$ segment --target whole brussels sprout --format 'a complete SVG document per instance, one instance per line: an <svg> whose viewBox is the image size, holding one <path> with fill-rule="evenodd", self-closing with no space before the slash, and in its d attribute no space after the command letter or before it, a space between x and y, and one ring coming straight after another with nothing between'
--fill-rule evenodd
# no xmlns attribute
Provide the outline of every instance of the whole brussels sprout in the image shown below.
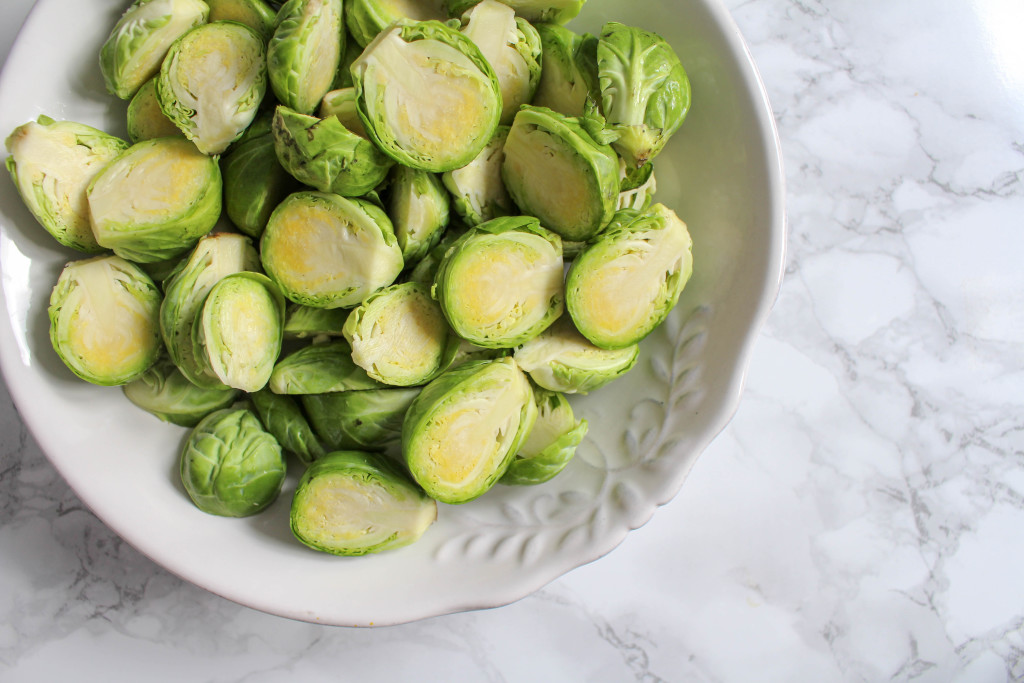
<svg viewBox="0 0 1024 683"><path fill-rule="evenodd" d="M495 360L472 361L444 373L423 388L406 413L402 433L402 451L404 460L413 477L430 496L440 502L458 504L475 499L491 488L502 476L534 424L538 412L529 381L510 356Z"/></svg>
<svg viewBox="0 0 1024 683"><path fill-rule="evenodd" d="M49 234L63 245L85 253L99 253L105 249L97 243L92 227L86 191L95 176L111 161L129 146L125 141L86 125L69 121L57 121L41 115L36 122L29 122L15 128L6 140L6 147L10 154L5 163L20 196L31 213Z"/></svg>
<svg viewBox="0 0 1024 683"><path fill-rule="evenodd" d="M266 430L272 434L285 451L294 453L302 463L307 465L325 454L323 446L307 419L298 400L292 396L274 393L265 387L249 396L255 410Z"/></svg>
<svg viewBox="0 0 1024 683"><path fill-rule="evenodd" d="M338 555L361 555L399 548L410 544L419 539L437 517L436 503L425 495L400 468L383 456L359 451L335 451L316 461L303 473L293 498L290 515L290 525L296 539L313 549Z"/></svg>
<svg viewBox="0 0 1024 683"><path fill-rule="evenodd" d="M64 267L50 296L48 311L51 343L59 357L72 372L86 381L100 385L121 385L136 379L156 361L161 349L159 327L160 292L148 275L137 266L117 256L109 255L71 262Z"/></svg>
<svg viewBox="0 0 1024 683"><path fill-rule="evenodd" d="M224 409L210 414L197 424L188 437L180 456L180 476L186 491L197 507L206 513L229 517L244 517L260 512L276 500L282 488L286 471L282 449L274 437L264 429L256 415L246 409Z"/></svg>
<svg viewBox="0 0 1024 683"><path fill-rule="evenodd" d="M262 0L204 0L210 7L209 22L224 21L233 21L244 24L255 30L265 42L272 36L276 25L276 13L271 6Z"/></svg>
<svg viewBox="0 0 1024 683"><path fill-rule="evenodd" d="M273 370L268 386L274 393L297 395L359 390L381 388L381 384L369 377L367 373L352 360L350 348L345 340L310 345L299 349L280 359Z"/></svg>
<svg viewBox="0 0 1024 683"><path fill-rule="evenodd" d="M281 6L277 16L277 26L268 45L267 58L271 88L279 102L302 114L312 114L325 94L332 89L343 52L346 35L343 22L342 0L289 0Z"/></svg>
<svg viewBox="0 0 1024 683"><path fill-rule="evenodd" d="M504 161L504 144L509 132L509 126L499 126L494 135L478 156L465 166L443 174L441 181L454 198L452 204L456 213L471 227L494 218L514 214L516 210L502 179L502 168Z"/></svg>
<svg viewBox="0 0 1024 683"><path fill-rule="evenodd" d="M561 24L565 24L579 14L586 0L505 0L505 4L509 5L515 12L519 16L530 22L551 22ZM482 0L445 0L445 4L452 15L459 15Z"/></svg>
<svg viewBox="0 0 1024 683"><path fill-rule="evenodd" d="M563 470L575 455L576 449L587 433L589 423L584 419L576 422L571 406L565 396L559 393L540 389L535 391L538 408L538 415L533 428L499 482L508 485L534 485L549 481Z"/></svg>
<svg viewBox="0 0 1024 683"><path fill-rule="evenodd" d="M154 415L163 421L182 426L193 427L205 416L217 410L227 408L233 404L241 392L235 389L221 387L213 388L199 387L188 380L168 357L163 357L136 379L123 386L123 393L133 404Z"/></svg>
<svg viewBox="0 0 1024 683"><path fill-rule="evenodd" d="M686 226L673 211L661 204L655 204L646 212L622 210L606 231L597 237L571 264L566 278L566 306L578 330L596 346L608 349L620 349L636 344L661 323L675 305L692 272L692 242Z"/></svg>
<svg viewBox="0 0 1024 683"><path fill-rule="evenodd" d="M280 165L275 148L275 140L268 127L268 132L250 137L247 133L230 148L220 161L224 191L223 195L224 211L238 230L255 239L260 238L272 212L283 199L300 188L300 183Z"/></svg>
<svg viewBox="0 0 1024 683"><path fill-rule="evenodd" d="M131 99L128 106L126 116L126 123L129 136L133 143L161 137L179 136L184 137L184 133L165 115L160 107L156 89L157 78L155 77L143 84Z"/></svg>
<svg viewBox="0 0 1024 683"><path fill-rule="evenodd" d="M314 430L329 448L340 449L382 450L400 442L403 419L411 403L419 393L420 388L389 387L376 389L353 390L301 395L299 399Z"/></svg>
<svg viewBox="0 0 1024 683"><path fill-rule="evenodd" d="M141 263L161 261L180 255L193 248L197 241L214 227L220 216L222 205L222 179L217 160L202 153L190 142L182 138L157 138L136 143L112 160L94 178L86 190L93 229L98 244L129 260Z"/></svg>
<svg viewBox="0 0 1024 683"><path fill-rule="evenodd" d="M346 4L346 22L351 35L361 47L366 47L378 34L397 20L406 19L415 21L436 20L444 21L449 16L443 5L443 0L349 0Z"/></svg>
<svg viewBox="0 0 1024 683"><path fill-rule="evenodd" d="M174 43L162 63L156 87L161 110L204 154L217 155L225 151L231 143L238 139L255 118L267 88L266 54L263 39L250 27L234 22L214 22L191 29Z"/></svg>
<svg viewBox="0 0 1024 683"><path fill-rule="evenodd" d="M407 266L418 261L439 242L448 224L451 200L439 176L429 172L398 165L390 172L387 196L387 210L392 222L398 243Z"/></svg>
<svg viewBox="0 0 1024 683"><path fill-rule="evenodd" d="M209 14L209 6L201 0L135 0L124 13L114 27L100 51L100 67L108 91L120 98L127 100L147 81L156 75L169 48L178 38L190 29L205 23Z"/></svg>
<svg viewBox="0 0 1024 683"><path fill-rule="evenodd" d="M438 173L461 167L477 156L493 135L501 114L500 86L492 68L473 42L456 30L436 21L412 22L400 21L378 35L351 67L358 98L359 114L369 135L388 154L406 166Z"/></svg>

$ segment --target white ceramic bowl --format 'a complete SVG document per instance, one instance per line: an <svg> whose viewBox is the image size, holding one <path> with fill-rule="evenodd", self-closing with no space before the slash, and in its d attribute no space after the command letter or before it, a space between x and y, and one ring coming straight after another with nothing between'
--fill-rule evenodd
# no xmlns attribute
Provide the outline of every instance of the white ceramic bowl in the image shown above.
<svg viewBox="0 0 1024 683"><path fill-rule="evenodd" d="M596 33L611 18L659 32L675 47L692 81L693 105L688 119L657 160L658 200L673 208L688 224L694 240L695 273L670 319L642 344L642 357L633 371L606 389L573 401L578 414L589 418L591 431L570 467L553 481L537 487L498 487L469 505L440 507L439 521L412 547L371 557L341 558L311 551L292 539L286 519L294 478L267 512L245 520L208 516L192 506L177 477L178 453L186 430L164 424L128 403L118 388L98 388L72 377L50 347L46 310L49 294L64 262L81 256L62 249L33 220L8 180L0 181L0 358L6 381L20 413L53 464L96 515L132 545L171 572L210 591L253 608L301 620L342 625L384 625L462 610L497 606L517 600L572 569L605 555L677 493L695 459L728 422L737 407L752 344L773 302L781 280L785 244L784 197L780 150L768 101L745 44L727 11L715 0L669 0L631 3L591 0L571 27ZM41 114L85 123L124 136L124 104L105 94L97 63L98 50L128 0L38 0L0 75L0 135Z"/></svg>

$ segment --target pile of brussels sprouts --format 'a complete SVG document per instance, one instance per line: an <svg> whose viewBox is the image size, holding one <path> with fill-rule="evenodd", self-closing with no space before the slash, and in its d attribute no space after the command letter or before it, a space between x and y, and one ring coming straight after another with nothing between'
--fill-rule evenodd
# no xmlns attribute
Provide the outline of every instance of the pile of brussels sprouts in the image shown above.
<svg viewBox="0 0 1024 683"><path fill-rule="evenodd" d="M90 256L66 264L48 306L52 347L72 372L95 385L120 385L130 401L159 418L191 429L180 457L182 482L197 507L218 516L247 516L266 508L281 492L289 452L304 466L291 506L291 529L301 542L328 553L356 555L405 545L419 538L437 517L437 503L458 504L475 499L497 483L523 485L545 482L565 468L588 429L565 396L596 390L635 366L639 342L667 316L692 272L691 241L685 225L670 208L654 203L653 160L685 118L690 102L689 80L673 49L654 33L611 21L598 36L577 34L563 25L580 11L585 0L317 0L135 0L114 27L99 56L108 91L127 102L127 141L79 123L42 118L17 127L7 140L7 166L29 210L59 243Z"/></svg>

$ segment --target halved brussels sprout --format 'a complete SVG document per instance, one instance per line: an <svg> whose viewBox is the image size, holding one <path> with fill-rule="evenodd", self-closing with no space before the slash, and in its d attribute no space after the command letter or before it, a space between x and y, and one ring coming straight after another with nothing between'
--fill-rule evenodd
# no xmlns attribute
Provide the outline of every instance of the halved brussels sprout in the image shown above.
<svg viewBox="0 0 1024 683"><path fill-rule="evenodd" d="M577 422L568 400L562 394L539 389L534 392L538 406L538 415L533 428L501 479L501 483L509 485L535 485L550 480L564 469L575 455L576 449L588 432L588 423L584 418Z"/></svg>
<svg viewBox="0 0 1024 683"><path fill-rule="evenodd" d="M274 147L281 166L299 181L323 192L330 192L349 197L358 197L367 193L385 179L394 161L371 142L346 128L335 115L323 119L299 113L280 104L276 109L273 124Z"/></svg>
<svg viewBox="0 0 1024 683"><path fill-rule="evenodd" d="M535 422L537 409L529 381L510 356L500 359L469 362L442 374L425 387L414 400L405 417L402 434L403 457L413 477L432 498L444 503L459 504L475 499L491 488L502 476Z"/></svg>
<svg viewBox="0 0 1024 683"><path fill-rule="evenodd" d="M90 183L87 192L93 230L98 244L129 260L142 263L166 260L190 250L201 237L213 228L220 216L222 205L222 179L217 160L202 153L190 142L182 138L158 138L134 144L106 165Z"/></svg>
<svg viewBox="0 0 1024 683"><path fill-rule="evenodd" d="M327 309L292 303L287 307L284 329L285 339L311 339L315 340L326 337L341 337L343 326L350 312L348 309Z"/></svg>
<svg viewBox="0 0 1024 683"><path fill-rule="evenodd" d="M162 112L156 90L157 77L154 77L143 84L131 99L127 108L126 121L128 134L133 143L161 137L180 136L184 137L184 133Z"/></svg>
<svg viewBox="0 0 1024 683"><path fill-rule="evenodd" d="M223 388L223 382L207 373L195 355L193 343L193 328L208 294L221 279L236 272L259 270L259 256L249 239L243 235L221 232L205 236L164 282L164 298L160 311L160 331L169 356L185 377L195 385L213 388Z"/></svg>
<svg viewBox="0 0 1024 683"><path fill-rule="evenodd" d="M626 373L636 364L639 354L639 346L634 344L621 349L603 349L594 345L577 331L568 317L564 316L544 332L520 346L514 351L514 356L521 369L541 388L561 393L586 394L599 388Z"/></svg>
<svg viewBox="0 0 1024 683"><path fill-rule="evenodd" d="M414 386L427 382L445 368L455 351L448 325L439 305L431 298L429 290L425 285L410 282L390 286L372 295L350 313L342 331L351 347L352 360L365 370L370 377L388 385L401 386Z"/></svg>
<svg viewBox="0 0 1024 683"><path fill-rule="evenodd" d="M344 30L342 0L289 0L281 6L277 16L277 26L267 48L270 85L279 102L303 114L312 114L325 94L332 89L345 45L346 34Z"/></svg>
<svg viewBox="0 0 1024 683"><path fill-rule="evenodd" d="M563 264L560 238L542 227L535 218L514 216L497 218L471 229L451 246L444 255L435 277L434 294L453 329L463 338L477 345L490 348L506 348L518 345L535 336L549 326L563 311Z"/></svg>
<svg viewBox="0 0 1024 683"><path fill-rule="evenodd" d="M330 449L351 449L382 450L400 442L403 419L411 403L419 393L419 388L388 387L388 388L357 390L300 395L302 405L314 430Z"/></svg>
<svg viewBox="0 0 1024 683"><path fill-rule="evenodd" d="M682 124L690 107L690 84L685 70L671 46L656 33L610 21L603 27L597 47L597 61L601 95L602 110L610 130L618 133L618 138L612 145L631 167L639 167L657 155L671 136Z"/></svg>
<svg viewBox="0 0 1024 683"><path fill-rule="evenodd" d="M63 245L87 253L100 253L104 248L98 244L92 229L86 190L93 179L106 165L129 146L125 141L86 125L69 121L57 121L41 115L36 122L29 122L15 128L6 140L6 147L10 154L4 162L21 197L29 210L50 235Z"/></svg>
<svg viewBox="0 0 1024 683"><path fill-rule="evenodd" d="M483 0L463 13L461 31L475 43L494 70L500 86L502 102L501 124L510 124L520 106L531 101L536 90L541 76L541 41L537 30L522 17L516 17L512 8L496 0Z"/></svg>
<svg viewBox="0 0 1024 683"><path fill-rule="evenodd" d="M588 98L597 79L596 72L589 79L580 56L584 45L582 37L569 29L557 24L538 24L537 29L541 41L543 70L532 102L534 106L546 107L571 117L578 117L583 115Z"/></svg>
<svg viewBox="0 0 1024 683"><path fill-rule="evenodd" d="M471 226L477 225L493 218L514 214L516 210L502 179L502 168L504 161L504 144L509 132L509 126L499 126L494 135L478 156L465 166L443 174L441 181L454 198L453 205L456 212Z"/></svg>
<svg viewBox="0 0 1024 683"><path fill-rule="evenodd" d="M266 53L263 39L250 27L234 22L216 22L194 27L173 44L162 64L156 87L161 109L204 154L217 155L225 151L232 142L238 139L254 119L266 91L267 77Z"/></svg>
<svg viewBox="0 0 1024 683"><path fill-rule="evenodd" d="M503 0L505 4L509 5L517 15L532 23L549 22L560 24L565 24L579 14L586 0ZM452 15L460 15L468 9L482 1L480 0L445 0L445 4Z"/></svg>
<svg viewBox="0 0 1024 683"><path fill-rule="evenodd" d="M538 217L545 227L572 241L585 241L601 231L609 222L614 214L619 190L619 160L612 148L595 140L581 124L580 119L568 117L549 109L525 105L516 116L504 146L503 178L510 195L523 212Z"/></svg>
<svg viewBox="0 0 1024 683"><path fill-rule="evenodd" d="M322 100L318 112L318 116L323 119L335 116L347 129L365 139L370 139L358 114L357 95L355 87L344 87L327 92Z"/></svg>
<svg viewBox="0 0 1024 683"><path fill-rule="evenodd" d="M326 453L316 434L306 418L298 401L291 396L275 393L265 388L250 395L253 406L265 429L270 432L285 450L295 454L301 462L307 465Z"/></svg>
<svg viewBox="0 0 1024 683"><path fill-rule="evenodd" d="M217 282L209 292L193 328L194 353L201 368L227 386L250 392L256 392L267 384L282 348L285 301L275 284L262 273L247 271L227 275Z"/></svg>
<svg viewBox="0 0 1024 683"><path fill-rule="evenodd" d="M344 340L310 345L299 349L280 359L275 366L268 385L274 393L294 395L349 391L382 388L381 384L369 377L367 373L352 360L350 347Z"/></svg>
<svg viewBox="0 0 1024 683"><path fill-rule="evenodd" d="M123 386L123 393L132 403L166 422L182 426L193 427L203 418L212 412L231 406L240 394L238 390L223 387L211 388L199 387L188 380L168 357L163 357L136 379Z"/></svg>
<svg viewBox="0 0 1024 683"><path fill-rule="evenodd" d="M449 222L450 198L438 175L397 164L390 173L387 196L387 209L406 265L415 263L437 244Z"/></svg>
<svg viewBox="0 0 1024 683"><path fill-rule="evenodd" d="M346 23L353 38L363 47L367 46L378 34L397 20L406 19L417 21L434 20L445 21L449 16L443 5L445 0L349 0L346 4Z"/></svg>
<svg viewBox="0 0 1024 683"><path fill-rule="evenodd" d="M381 552L409 545L420 538L437 517L436 503L425 495L398 467L383 456L359 451L335 451L314 462L303 474L293 497L290 515L290 526L296 538L311 548L332 554L350 556Z"/></svg>
<svg viewBox="0 0 1024 683"><path fill-rule="evenodd" d="M617 209L631 209L643 211L650 207L657 187L653 164L649 163L645 164L638 169L628 167L622 160L620 175L620 191L617 201Z"/></svg>
<svg viewBox="0 0 1024 683"><path fill-rule="evenodd" d="M121 99L129 99L148 80L156 75L171 44L191 28L206 23L209 13L209 6L201 0L135 0L124 13L114 27L100 51L100 67L108 91Z"/></svg>
<svg viewBox="0 0 1024 683"><path fill-rule="evenodd" d="M286 296L297 303L327 308L356 306L372 293L394 282L402 270L404 263L390 221L382 209L367 200L344 198L335 194L312 192L297 192L286 198L273 212L261 239L261 259L266 272L277 282Z"/></svg>
<svg viewBox="0 0 1024 683"><path fill-rule="evenodd" d="M501 113L501 89L492 68L473 42L457 31L437 21L412 22L400 21L379 34L352 65L353 78L358 97L359 114L369 135L388 154L404 165L432 172L442 172L461 167L477 156L493 135Z"/></svg>
<svg viewBox="0 0 1024 683"><path fill-rule="evenodd" d="M263 428L258 418L249 409L225 409L209 414L191 432L183 448L180 459L181 480L188 494L198 508L206 513L230 517L244 517L260 512L276 500L281 490L286 472L283 452L275 438Z"/></svg>
<svg viewBox="0 0 1024 683"><path fill-rule="evenodd" d="M238 230L255 239L260 238L272 212L283 199L299 188L300 183L280 165L275 148L274 137L269 133L250 136L248 131L236 142L220 160L224 191L224 209L228 217ZM254 122L250 129L258 124Z"/></svg>
<svg viewBox="0 0 1024 683"><path fill-rule="evenodd" d="M692 242L686 226L673 211L661 204L655 204L646 213L622 210L607 230L596 238L571 264L566 281L566 306L578 330L597 346L609 349L625 348L638 342L662 322L676 303L692 272Z"/></svg>
<svg viewBox="0 0 1024 683"><path fill-rule="evenodd" d="M224 21L233 21L244 24L255 30L266 43L273 34L276 23L276 13L271 6L262 0L204 0L210 7L209 22Z"/></svg>
<svg viewBox="0 0 1024 683"><path fill-rule="evenodd" d="M72 372L86 381L100 385L121 385L136 379L156 361L161 349L159 327L160 291L148 276L138 266L112 254L71 262L64 267L50 296L48 311L51 343L57 354Z"/></svg>

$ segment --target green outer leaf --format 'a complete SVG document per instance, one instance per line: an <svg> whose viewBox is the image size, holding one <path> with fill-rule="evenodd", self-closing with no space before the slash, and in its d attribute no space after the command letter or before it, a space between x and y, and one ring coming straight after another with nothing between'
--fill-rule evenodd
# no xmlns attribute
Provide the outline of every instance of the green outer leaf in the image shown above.
<svg viewBox="0 0 1024 683"><path fill-rule="evenodd" d="M266 134L237 142L220 161L224 190L224 209L232 223L243 233L255 239L259 239L273 210L287 196L299 188L299 182L281 166L276 153L273 135Z"/></svg>
<svg viewBox="0 0 1024 683"><path fill-rule="evenodd" d="M344 27L342 0L289 0L281 6L277 16L277 26L267 48L267 59L271 89L280 102L301 113L310 114L317 108L322 98L333 86L341 58L345 50L346 33ZM322 70L315 69L317 63L322 64Z"/></svg>
<svg viewBox="0 0 1024 683"><path fill-rule="evenodd" d="M291 396L275 393L265 388L249 395L249 397L265 429L271 433L285 450L294 454L306 465L325 455L325 451L316 434L306 418L298 401Z"/></svg>
<svg viewBox="0 0 1024 683"><path fill-rule="evenodd" d="M226 408L233 404L241 392L228 388L203 388L189 382L168 357L163 357L136 379L123 386L123 393L133 404L166 422L182 426L193 427L204 417L214 411Z"/></svg>
<svg viewBox="0 0 1024 683"><path fill-rule="evenodd" d="M420 392L420 387L390 387L376 389L356 390L300 395L302 405L314 430L330 449L351 448L374 450L381 450L400 442L403 419L413 400Z"/></svg>
<svg viewBox="0 0 1024 683"><path fill-rule="evenodd" d="M130 139L135 142L162 137L175 136L184 136L183 132L165 115L160 107L156 89L157 78L153 77L144 83L131 99L128 105L126 116L126 124Z"/></svg>
<svg viewBox="0 0 1024 683"><path fill-rule="evenodd" d="M346 309L329 309L307 306L300 304L290 303L286 311L284 334L286 339L302 339L322 337L341 337L343 326L350 312Z"/></svg>
<svg viewBox="0 0 1024 683"><path fill-rule="evenodd" d="M564 469L575 455L576 449L588 432L588 422L584 419L575 421L569 401L561 394L540 389L535 391L538 407L538 416L533 429L514 460L499 481L507 485L535 485L550 480Z"/></svg>
<svg viewBox="0 0 1024 683"><path fill-rule="evenodd" d="M368 376L365 371L352 361L350 349L346 341L339 341L311 345L300 348L277 362L268 385L271 391L281 394L314 394L332 392L380 388L384 386Z"/></svg>

